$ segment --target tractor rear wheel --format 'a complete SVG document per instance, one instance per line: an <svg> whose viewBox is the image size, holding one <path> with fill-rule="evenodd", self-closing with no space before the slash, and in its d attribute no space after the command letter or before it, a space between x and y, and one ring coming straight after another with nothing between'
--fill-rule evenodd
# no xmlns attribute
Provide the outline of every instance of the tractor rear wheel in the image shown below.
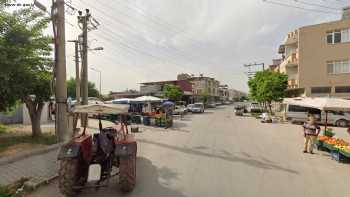
<svg viewBox="0 0 350 197"><path fill-rule="evenodd" d="M76 194L82 189L73 188L76 186L82 186L86 183L88 175L88 165L84 165L78 158L73 158L75 159L65 159L61 160L60 164L59 175L59 189L61 193L68 197L74 196L78 195Z"/></svg>
<svg viewBox="0 0 350 197"><path fill-rule="evenodd" d="M119 158L119 182L121 191L125 192L129 192L132 191L135 186L136 182L136 155L131 155L129 156L124 156Z"/></svg>

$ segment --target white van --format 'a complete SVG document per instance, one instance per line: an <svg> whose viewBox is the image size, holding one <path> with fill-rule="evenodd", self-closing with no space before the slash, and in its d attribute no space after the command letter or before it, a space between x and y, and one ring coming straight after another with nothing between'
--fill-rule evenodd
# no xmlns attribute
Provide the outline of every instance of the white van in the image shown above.
<svg viewBox="0 0 350 197"><path fill-rule="evenodd" d="M286 104L285 107L284 114L284 118L289 121L293 123L302 123L307 121L308 119L308 114L314 114L316 118L316 119L319 123L324 124L326 121L326 114L325 112L318 109L311 108L299 106L297 105ZM347 127L350 123L350 114L346 112L334 112L330 111L327 116L327 120L328 124L337 126L342 127Z"/></svg>

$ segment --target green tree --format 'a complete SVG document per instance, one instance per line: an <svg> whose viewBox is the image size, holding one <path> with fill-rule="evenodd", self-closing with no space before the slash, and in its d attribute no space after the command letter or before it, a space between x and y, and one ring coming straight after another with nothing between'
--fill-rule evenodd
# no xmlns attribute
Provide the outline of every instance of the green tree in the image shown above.
<svg viewBox="0 0 350 197"><path fill-rule="evenodd" d="M255 76L248 81L248 85L250 89L249 91L250 95L251 98L259 102L264 104L268 104L271 113L271 105L272 101L281 101L284 97L287 86L288 81L288 77L287 75L276 72L270 71L260 71L262 72L257 72Z"/></svg>
<svg viewBox="0 0 350 197"><path fill-rule="evenodd" d="M40 12L36 12L30 9L23 9L10 13L0 9L0 98L0 110L5 111L11 108L19 100L25 103L28 109L32 125L32 133L33 137L41 135L40 119L42 110L44 105L44 101L47 101L51 95L52 60L50 59L51 51L50 43L52 43L52 38L43 34L43 30L45 30L50 20Z"/></svg>
<svg viewBox="0 0 350 197"><path fill-rule="evenodd" d="M76 82L74 78L70 78L67 82L67 93L68 97L75 98L76 98ZM96 87L94 83L90 82L88 82L88 96L91 97L99 97L99 92Z"/></svg>
<svg viewBox="0 0 350 197"><path fill-rule="evenodd" d="M210 96L208 92L209 91L205 91L200 94L202 102L205 104L207 104L209 102Z"/></svg>
<svg viewBox="0 0 350 197"><path fill-rule="evenodd" d="M181 99L183 95L183 93L180 87L175 85L170 84L166 84L164 87L163 91L164 97L168 98L172 100L177 101L181 100Z"/></svg>

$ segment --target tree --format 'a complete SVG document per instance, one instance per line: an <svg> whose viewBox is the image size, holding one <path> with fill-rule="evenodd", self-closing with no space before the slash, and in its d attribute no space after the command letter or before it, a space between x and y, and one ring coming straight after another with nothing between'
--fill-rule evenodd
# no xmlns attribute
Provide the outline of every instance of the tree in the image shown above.
<svg viewBox="0 0 350 197"><path fill-rule="evenodd" d="M67 93L68 97L75 98L76 98L76 82L74 78L70 78L67 82ZM90 82L88 82L88 96L91 97L99 97L99 92L96 87L94 83Z"/></svg>
<svg viewBox="0 0 350 197"><path fill-rule="evenodd" d="M49 100L51 95L52 61L49 56L51 55L51 49L50 45L52 38L43 34L43 30L45 30L49 22L49 18L45 17L43 13L34 11L30 9L23 9L10 13L1 10L0 15L0 102L0 111L6 111L18 101L24 102L28 109L32 125L32 137L41 136L41 131L40 122L41 114L45 101Z"/></svg>
<svg viewBox="0 0 350 197"><path fill-rule="evenodd" d="M259 102L264 104L268 104L269 108L272 113L271 106L272 101L281 101L285 95L285 91L287 87L288 80L288 76L287 75L276 72L270 71L260 71L262 72L257 72L255 76L248 81L248 85L250 89L250 97L255 100Z"/></svg>
<svg viewBox="0 0 350 197"><path fill-rule="evenodd" d="M205 91L203 92L202 92L200 96L201 96L202 102L205 104L207 104L210 98L210 96L208 92L209 91Z"/></svg>
<svg viewBox="0 0 350 197"><path fill-rule="evenodd" d="M168 84L167 83L164 87L163 92L165 97L175 101L181 100L181 99L183 95L183 93L180 87L176 85Z"/></svg>

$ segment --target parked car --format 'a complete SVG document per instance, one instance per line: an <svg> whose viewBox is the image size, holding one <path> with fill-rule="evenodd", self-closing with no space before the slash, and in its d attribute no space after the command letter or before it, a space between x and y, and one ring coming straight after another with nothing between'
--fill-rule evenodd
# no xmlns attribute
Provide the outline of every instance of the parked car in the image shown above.
<svg viewBox="0 0 350 197"><path fill-rule="evenodd" d="M203 113L204 111L204 104L202 103L197 103L193 104L190 104L187 106L189 111L191 111L193 113Z"/></svg>
<svg viewBox="0 0 350 197"><path fill-rule="evenodd" d="M215 102L216 106L219 106L224 104L221 102L216 102L216 104Z"/></svg>
<svg viewBox="0 0 350 197"><path fill-rule="evenodd" d="M224 105L231 105L233 103L230 101L226 101L225 100Z"/></svg>
<svg viewBox="0 0 350 197"><path fill-rule="evenodd" d="M247 112L252 113L262 113L263 111L263 110L259 104L257 103L252 103L248 106L247 111Z"/></svg>
<svg viewBox="0 0 350 197"><path fill-rule="evenodd" d="M183 105L175 105L175 108L173 114L175 115L179 115L187 113L188 109Z"/></svg>
<svg viewBox="0 0 350 197"><path fill-rule="evenodd" d="M216 104L214 103L210 103L206 106L209 108L216 108Z"/></svg>
<svg viewBox="0 0 350 197"><path fill-rule="evenodd" d="M235 106L234 108L234 112L236 116L243 116L244 112L244 106Z"/></svg>
<svg viewBox="0 0 350 197"><path fill-rule="evenodd" d="M308 114L314 114L318 123L325 124L326 122L326 112L322 111L321 110L312 108L304 107L296 105L292 105L286 104L285 107L284 114L284 118L289 121L293 123L302 123L307 121L308 119ZM339 112L329 111L327 115L327 124L333 125L341 127L346 127L350 125L350 114L346 112Z"/></svg>

